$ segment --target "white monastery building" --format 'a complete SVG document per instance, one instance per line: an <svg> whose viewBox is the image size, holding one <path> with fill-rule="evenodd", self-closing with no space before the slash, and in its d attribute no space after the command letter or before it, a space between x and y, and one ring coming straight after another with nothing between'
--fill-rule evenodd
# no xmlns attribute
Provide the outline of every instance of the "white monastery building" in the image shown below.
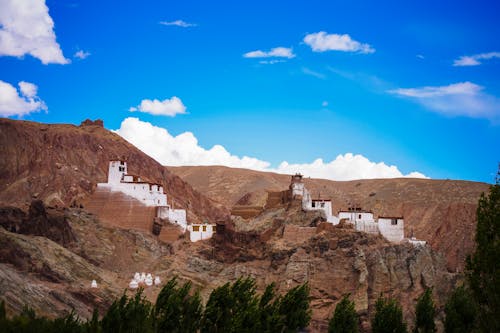
<svg viewBox="0 0 500 333"><path fill-rule="evenodd" d="M373 234L380 234L389 241L395 243L399 243L405 240L404 235L404 221L403 217L389 217L379 216L377 220L374 217L373 213L369 211L364 211L359 208L351 209L347 211L339 211L338 217L332 214L333 209L331 200L327 199L313 199L309 191L305 188L301 174L296 174L291 177L290 189L294 198L302 198L302 208L307 211L315 210L319 210L323 211L328 222L337 225L342 220L355 225L355 230ZM425 245L425 241L420 241L413 238L407 240L414 245Z"/></svg>
<svg viewBox="0 0 500 333"><path fill-rule="evenodd" d="M156 214L158 218L165 219L181 227L183 231L190 230L190 241L202 240L211 238L216 225L207 224L201 225L188 225L187 222L186 210L182 209L175 209L167 204L167 197L161 184L152 183L141 180L140 176L129 174L127 167L127 162L119 160L114 160L109 162L108 177L107 183L98 183L97 186L115 191L121 192L129 196L134 198L147 206L157 207Z"/></svg>
<svg viewBox="0 0 500 333"><path fill-rule="evenodd" d="M214 224L189 224L188 227L191 242L197 242L195 241L210 239L216 231L216 225Z"/></svg>

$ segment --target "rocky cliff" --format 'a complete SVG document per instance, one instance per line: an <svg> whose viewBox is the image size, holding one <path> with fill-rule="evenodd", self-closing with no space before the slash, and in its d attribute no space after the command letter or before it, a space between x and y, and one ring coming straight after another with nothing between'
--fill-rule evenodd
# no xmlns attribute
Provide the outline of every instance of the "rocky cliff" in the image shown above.
<svg viewBox="0 0 500 333"><path fill-rule="evenodd" d="M428 247L414 247L407 244L397 245L390 244L380 237L357 232L350 228L342 228L319 222L322 218L316 214L302 214L292 209L276 211L272 225L259 231L237 231L230 224L211 241L192 243L182 238L167 246L147 233L103 226L96 217L78 208L47 210L48 218L62 213L74 236L74 241L63 246L45 237L19 234L0 228L0 298L5 299L9 313L18 312L24 304L29 304L39 313L51 316L67 313L72 308L82 317L89 317L94 306L102 311L126 288L135 271L151 272L165 281L174 276L183 281L190 280L206 300L212 289L243 276L251 276L256 279L260 292L268 283L275 282L283 293L293 286L308 281L311 288L312 332L325 332L328 320L336 304L345 293L352 294L365 331L369 330L369 320L374 310L374 303L380 294L397 298L403 306L405 317L411 324L417 297L427 287L434 287L434 297L440 311L458 276L445 270L444 258ZM146 289L146 296L154 300L159 290L158 286ZM91 279L97 279L98 289L90 289Z"/></svg>

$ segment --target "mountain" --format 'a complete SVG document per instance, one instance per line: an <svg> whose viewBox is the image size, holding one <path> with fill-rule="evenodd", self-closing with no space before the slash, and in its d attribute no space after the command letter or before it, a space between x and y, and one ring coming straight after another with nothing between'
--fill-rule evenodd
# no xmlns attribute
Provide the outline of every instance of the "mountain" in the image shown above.
<svg viewBox="0 0 500 333"><path fill-rule="evenodd" d="M336 181L305 178L305 185L314 197L328 198L332 200L334 214L351 206L373 211L375 216L405 216L405 233L427 241L434 249L443 253L447 260L447 266L450 271L462 270L466 256L471 252L474 242L477 203L481 193L488 190L488 184L468 181L419 179L405 178L344 181ZM186 166L167 168L182 178L199 191L229 208L242 201L250 205L264 205L267 191L277 191L287 189L290 183L290 176L279 174L218 166Z"/></svg>
<svg viewBox="0 0 500 333"><path fill-rule="evenodd" d="M150 272L161 277L164 282L177 275L181 283L190 280L206 301L212 289L247 275L255 278L260 293L268 283L275 282L280 294L301 283L308 282L311 288L312 332L324 332L334 307L344 294L351 293L362 320L363 331L369 331L369 321L379 294L396 298L402 305L405 319L413 323L416 299L426 287L434 287L433 296L438 307L438 321L442 329L443 306L451 290L461 279L459 259L471 248L477 197L488 185L474 182L399 179L340 182L312 179L304 180L312 195L332 198L335 211L354 203L377 214L405 215L407 231L413 229L417 237L429 240L433 247L415 247L409 244L391 244L380 236L358 232L347 226L322 223L320 212L302 212L300 202L266 209L254 220L227 219L230 208L234 205L264 206L268 190L277 191L288 188L290 176L221 167L164 167L115 134L104 129L101 122L84 121L81 126L44 124L0 119L0 299L5 300L8 314L18 313L26 303L41 314L53 317L73 310L82 318L88 318L96 307L102 314L112 301L123 293L135 272ZM113 227L86 211L85 204L98 183L106 180L109 159L127 159L131 173L139 174L146 179L162 183L170 199L174 197L176 205L187 209L189 221L226 219L225 225L211 240L193 243L185 235L165 243L150 232ZM145 296L154 301L161 287L152 287L145 290ZM93 279L97 280L98 288L89 288ZM463 239L463 246L453 243Z"/></svg>
<svg viewBox="0 0 500 333"><path fill-rule="evenodd" d="M190 221L198 221L206 219L214 221L227 215L228 210L195 190L188 184L118 135L103 128L102 121L85 121L79 126L63 124L46 124L6 119L0 119L0 200L0 204L27 208L33 198L41 199L50 206L68 206L82 203L95 189L97 183L107 181L108 164L110 160L117 159L128 160L130 173L141 175L146 180L162 183L169 200L174 199L176 207L186 208Z"/></svg>

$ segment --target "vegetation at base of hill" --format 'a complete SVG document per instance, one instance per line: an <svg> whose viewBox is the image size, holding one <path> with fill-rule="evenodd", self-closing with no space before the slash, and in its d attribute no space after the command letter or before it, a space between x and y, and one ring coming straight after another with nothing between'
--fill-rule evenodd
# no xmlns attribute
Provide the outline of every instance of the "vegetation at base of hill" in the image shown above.
<svg viewBox="0 0 500 333"><path fill-rule="evenodd" d="M20 314L11 318L6 317L4 300L0 302L0 333L31 332L43 333L47 332L104 333L142 333L171 332L175 333L206 332L296 332L308 326L312 315L309 306L309 287L307 283L290 289L285 295L277 295L275 285L269 284L262 295L257 294L255 281L250 278L241 278L233 283L227 283L213 290L204 310L198 290L193 293L191 282L179 286L176 278L172 278L161 290L154 305L143 296L143 290L139 289L134 295L129 297L124 293L122 297L114 301L100 321L96 309L91 319L83 322L73 312L66 316L54 319L38 317L32 309L26 306Z"/></svg>
<svg viewBox="0 0 500 333"><path fill-rule="evenodd" d="M446 333L467 333L474 332L476 324L475 323L477 315L477 307L473 299L469 289L464 286L460 286L453 291L453 292L450 296L445 306L445 320L444 324Z"/></svg>
<svg viewBox="0 0 500 333"><path fill-rule="evenodd" d="M471 295L478 308L477 319L478 328L483 332L500 332L500 218L500 165L495 184L490 186L488 195L482 194L479 200L477 211L477 222L475 239L476 243L475 251L467 259L466 267L467 283L470 289Z"/></svg>
<svg viewBox="0 0 500 333"><path fill-rule="evenodd" d="M389 298L385 298L380 296L376 302L375 307L376 311L374 317L372 321L372 333L385 333L389 332L394 333L407 333L407 328L406 324L403 319L402 308L396 300Z"/></svg>
<svg viewBox="0 0 500 333"><path fill-rule="evenodd" d="M434 320L436 313L435 305L432 296L432 288L427 288L423 293L418 299L416 307L416 319L415 324L414 333L432 333L436 332L436 326Z"/></svg>
<svg viewBox="0 0 500 333"><path fill-rule="evenodd" d="M334 312L333 317L330 319L329 324L328 333L356 333L360 330L358 329L359 321L359 317L355 310L355 303L349 299L350 294L346 294L342 299L337 305Z"/></svg>

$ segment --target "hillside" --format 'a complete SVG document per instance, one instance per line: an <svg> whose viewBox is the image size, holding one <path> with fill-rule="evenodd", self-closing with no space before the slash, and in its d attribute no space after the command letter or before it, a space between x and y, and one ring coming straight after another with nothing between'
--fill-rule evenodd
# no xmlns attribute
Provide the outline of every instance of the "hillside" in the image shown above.
<svg viewBox="0 0 500 333"><path fill-rule="evenodd" d="M4 208L0 224L11 231L0 227L0 299L5 299L9 314L20 312L24 304L28 304L40 314L51 316L62 315L74 309L81 318L88 318L95 306L102 313L116 297L120 296L135 272L150 272L161 277L164 282L176 275L182 281L192 281L194 288L199 289L205 302L213 289L229 281L248 276L255 278L260 293L268 283L275 282L281 294L297 285L308 281L311 288L312 319L310 332L325 332L328 320L336 304L345 293L352 293L356 308L362 319L363 331L369 331L369 319L373 314L375 301L381 293L395 297L402 304L406 320L413 322L416 299L426 287L434 286L434 297L440 313L438 319L442 320L442 307L458 276L445 270L444 258L427 247L414 247L408 244L396 245L388 243L381 237L358 232L348 228L336 228L326 223L313 227L309 226L318 217L314 214L302 214L298 206L276 215L280 222L262 233L226 231L210 241L192 243L182 238L171 244L165 244L148 233L114 228L102 224L95 216L77 208L38 210L35 217L31 208L29 217L15 208ZM17 232L15 227L41 215L46 216L44 224L71 234L70 239L61 239L55 232L41 233L36 223ZM144 291L150 300L155 300L160 288L151 286ZM97 279L98 289L89 288L91 279Z"/></svg>
<svg viewBox="0 0 500 333"><path fill-rule="evenodd" d="M112 159L123 159L129 161L129 172L140 175L147 180L162 183L169 200L174 199L176 207L182 207L188 211L188 219L195 221L206 219L214 221L227 214L227 210L198 192L180 178L164 168L154 160L116 134L103 128L102 123L88 121L79 126L60 124L44 124L6 119L0 119L0 201L0 205L11 205L26 208L33 198L41 199L48 205L60 207L84 203L86 198L93 192L98 182L105 182L107 178L108 162Z"/></svg>
<svg viewBox="0 0 500 333"><path fill-rule="evenodd" d="M398 178L400 179L384 179L345 181L334 181L318 179L305 179L306 186L314 197L331 198L335 213L352 205L368 210L372 210L375 215L404 216L406 236L413 233L417 238L427 240L433 248L445 254L449 271L462 270L467 254L471 252L475 227L475 214L480 194L488 190L488 184L468 181ZM196 189L224 205L231 207L245 196L250 200L249 204L264 204L266 190L274 191L286 189L290 182L290 176L272 173L218 166L189 166L185 167L167 168L182 178Z"/></svg>

